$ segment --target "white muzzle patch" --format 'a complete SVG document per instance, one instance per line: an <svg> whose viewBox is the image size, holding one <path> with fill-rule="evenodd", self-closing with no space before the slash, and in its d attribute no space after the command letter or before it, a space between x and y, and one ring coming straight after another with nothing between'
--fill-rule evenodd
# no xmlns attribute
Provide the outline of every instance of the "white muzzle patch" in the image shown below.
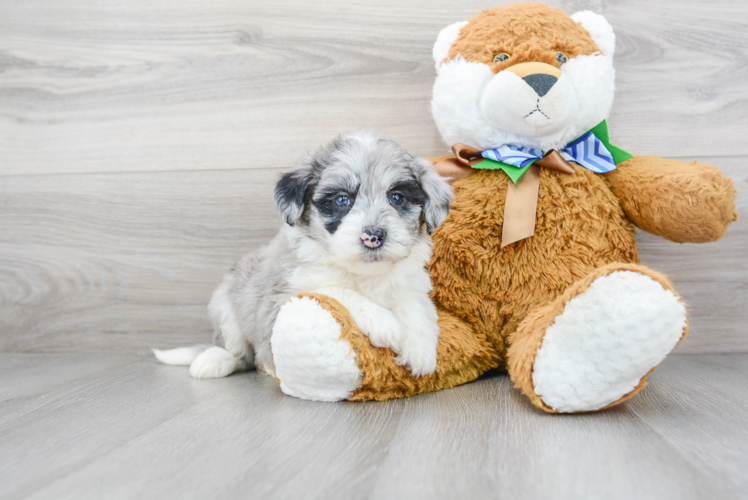
<svg viewBox="0 0 748 500"><path fill-rule="evenodd" d="M499 129L523 136L542 136L552 134L567 126L577 110L577 101L573 86L564 74L558 78L549 75L537 74L523 78L510 71L502 71L495 75L485 88L480 103L480 109L486 120Z"/></svg>

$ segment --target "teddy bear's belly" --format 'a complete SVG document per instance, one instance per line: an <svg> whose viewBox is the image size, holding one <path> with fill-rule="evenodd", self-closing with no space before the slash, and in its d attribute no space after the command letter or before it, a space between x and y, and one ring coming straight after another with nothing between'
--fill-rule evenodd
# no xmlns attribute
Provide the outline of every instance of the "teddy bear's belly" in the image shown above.
<svg viewBox="0 0 748 500"><path fill-rule="evenodd" d="M433 296L439 307L470 323L477 332L484 333L496 347L503 362L507 346L506 339L531 310L552 300L572 284L596 268L612 262L638 262L633 227L624 214L618 201L599 175L578 167L576 174L570 175L542 169L534 236L500 249L504 206L508 178L502 171L480 171L454 183L456 195L448 218L434 234L433 258L430 267L434 289Z"/></svg>

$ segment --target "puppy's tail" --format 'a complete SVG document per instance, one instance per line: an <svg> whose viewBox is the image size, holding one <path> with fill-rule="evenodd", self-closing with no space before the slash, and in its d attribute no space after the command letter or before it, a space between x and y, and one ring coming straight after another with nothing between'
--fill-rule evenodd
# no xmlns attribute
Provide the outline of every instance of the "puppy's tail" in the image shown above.
<svg viewBox="0 0 748 500"><path fill-rule="evenodd" d="M153 352L157 360L164 364L171 365L190 365L199 354L211 347L210 345L195 345L197 346L183 347L167 350L152 349Z"/></svg>

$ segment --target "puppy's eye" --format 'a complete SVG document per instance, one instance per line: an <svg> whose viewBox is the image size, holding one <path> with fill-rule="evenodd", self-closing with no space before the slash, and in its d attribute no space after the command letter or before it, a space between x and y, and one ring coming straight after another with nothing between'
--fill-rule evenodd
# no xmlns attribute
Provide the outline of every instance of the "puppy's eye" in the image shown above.
<svg viewBox="0 0 748 500"><path fill-rule="evenodd" d="M350 201L348 196L341 195L334 199L336 206L341 207L346 207L350 205Z"/></svg>
<svg viewBox="0 0 748 500"><path fill-rule="evenodd" d="M390 197L390 201L389 199L390 204L395 205L393 206L398 206L402 204L404 200L404 197L399 193L393 193Z"/></svg>
<svg viewBox="0 0 748 500"><path fill-rule="evenodd" d="M565 53L561 52L559 52L556 54L556 58L559 63L562 64L566 63L568 61L568 57Z"/></svg>
<svg viewBox="0 0 748 500"><path fill-rule="evenodd" d="M509 59L511 56L510 54L503 52L494 56L493 61L494 63L498 63L503 62Z"/></svg>

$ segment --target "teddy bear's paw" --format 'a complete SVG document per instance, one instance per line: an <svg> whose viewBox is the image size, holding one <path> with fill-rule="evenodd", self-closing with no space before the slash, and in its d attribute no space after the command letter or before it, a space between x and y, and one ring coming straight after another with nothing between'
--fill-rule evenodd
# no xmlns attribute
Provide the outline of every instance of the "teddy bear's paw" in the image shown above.
<svg viewBox="0 0 748 500"><path fill-rule="evenodd" d="M559 412L573 412L597 410L618 401L639 387L649 372L659 365L682 337L687 326L685 306L675 294L650 277L635 271L616 271L595 279L586 290L565 303L563 311L547 329L534 361L532 377L535 392L547 406Z"/></svg>
<svg viewBox="0 0 748 500"><path fill-rule="evenodd" d="M317 300L307 297L295 297L281 307L274 326L271 340L274 363L276 368L276 376L280 383L281 390L286 394L303 399L322 401L336 401L348 399L356 388L360 387L362 382L362 374L356 362L356 354L347 341L341 339L341 326L327 310L323 308Z"/></svg>

